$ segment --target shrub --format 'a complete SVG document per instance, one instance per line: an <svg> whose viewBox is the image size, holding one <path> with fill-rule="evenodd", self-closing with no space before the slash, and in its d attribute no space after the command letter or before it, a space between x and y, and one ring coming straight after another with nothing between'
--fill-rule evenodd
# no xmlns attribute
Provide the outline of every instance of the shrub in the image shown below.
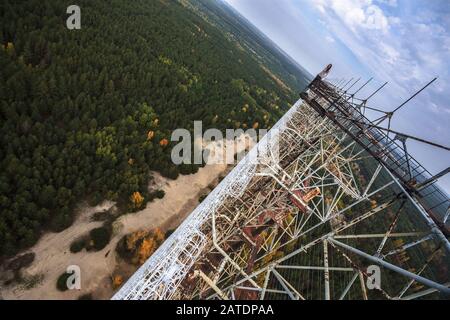
<svg viewBox="0 0 450 320"><path fill-rule="evenodd" d="M85 239L79 239L74 241L73 241L70 246L70 250L72 253L76 253L81 251L84 247L85 248L86 243Z"/></svg>
<svg viewBox="0 0 450 320"><path fill-rule="evenodd" d="M162 190L157 190L152 192L151 192L148 197L148 198L150 202L154 200L156 198L161 199L165 196L165 192Z"/></svg>
<svg viewBox="0 0 450 320"><path fill-rule="evenodd" d="M34 288L38 285L41 284L44 278L44 275L42 274L34 274L36 275L31 275L24 278L20 280L21 286L23 289L28 290Z"/></svg>
<svg viewBox="0 0 450 320"><path fill-rule="evenodd" d="M89 293L81 295L78 297L78 300L93 300L92 293Z"/></svg>
<svg viewBox="0 0 450 320"><path fill-rule="evenodd" d="M35 254L34 252L30 252L19 256L13 260L7 265L7 269L14 270L12 271L17 271L21 269L22 268L28 267L33 262L35 258Z"/></svg>
<svg viewBox="0 0 450 320"><path fill-rule="evenodd" d="M208 195L209 194L204 194L200 196L199 199L199 203L203 202L203 201Z"/></svg>
<svg viewBox="0 0 450 320"><path fill-rule="evenodd" d="M198 166L194 164L182 164L178 166L179 172L180 174L184 175L195 174L197 171L198 173Z"/></svg>
<svg viewBox="0 0 450 320"><path fill-rule="evenodd" d="M120 287L122 285L123 281L123 276L117 274L112 277L112 284L114 289L116 289Z"/></svg>
<svg viewBox="0 0 450 320"><path fill-rule="evenodd" d="M130 262L132 258L133 254L133 252L132 250L128 248L127 241L130 236L131 235L124 235L119 241L116 247L116 251L119 257L128 262Z"/></svg>
<svg viewBox="0 0 450 320"><path fill-rule="evenodd" d="M217 185L213 182L214 183L210 183L208 186L208 189L213 190L216 186Z"/></svg>
<svg viewBox="0 0 450 320"><path fill-rule="evenodd" d="M65 272L59 276L57 280L56 286L58 290L63 291L64 291L68 290L67 286L67 282L68 278L73 274Z"/></svg>
<svg viewBox="0 0 450 320"><path fill-rule="evenodd" d="M155 194L156 198L161 199L165 196L165 192L162 190L159 190L155 191Z"/></svg>
<svg viewBox="0 0 450 320"><path fill-rule="evenodd" d="M110 228L104 226L90 230L90 236L92 243L92 247L97 251L102 250L109 243L111 235L111 228Z"/></svg>
<svg viewBox="0 0 450 320"><path fill-rule="evenodd" d="M170 166L162 168L161 172L160 172L163 177L166 177L170 179L175 180L178 178L179 172L177 167L175 166Z"/></svg>
<svg viewBox="0 0 450 320"><path fill-rule="evenodd" d="M120 240L116 248L116 251L120 257L129 263L137 265L143 264L163 242L165 240L165 236L160 229L155 229L151 231L140 230L125 236Z"/></svg>
<svg viewBox="0 0 450 320"><path fill-rule="evenodd" d="M165 234L165 237L166 239L170 237L172 233L176 230L174 229L169 229L171 230L167 230Z"/></svg>
<svg viewBox="0 0 450 320"><path fill-rule="evenodd" d="M104 211L96 212L92 215L91 220L92 221L107 221L111 219L111 215L108 209Z"/></svg>
<svg viewBox="0 0 450 320"><path fill-rule="evenodd" d="M190 165L183 164L179 166L179 171L181 175L188 175L192 173L191 170L191 169Z"/></svg>

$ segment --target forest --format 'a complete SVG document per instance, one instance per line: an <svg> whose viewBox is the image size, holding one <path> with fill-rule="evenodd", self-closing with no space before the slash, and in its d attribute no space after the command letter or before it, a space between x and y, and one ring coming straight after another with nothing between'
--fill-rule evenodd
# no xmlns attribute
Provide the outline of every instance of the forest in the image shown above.
<svg viewBox="0 0 450 320"><path fill-rule="evenodd" d="M86 199L92 206L108 199L122 203L131 210L139 209L151 198L147 188L152 169L173 180L180 174L194 173L199 168L193 165L174 166L170 159L172 129L180 128L193 129L193 120L202 120L204 130L213 126L219 129L260 127L269 129L297 98L300 87L294 87L290 72L282 73L282 62L276 71L262 65L245 46L239 45L239 39L230 39L225 32L186 7L186 2L146 0L78 1L81 11L81 30L66 29L67 8L71 3L61 0L5 0L0 3L0 117L1 121L0 176L0 257L7 257L33 245L45 230L60 231L71 225L77 203Z"/></svg>

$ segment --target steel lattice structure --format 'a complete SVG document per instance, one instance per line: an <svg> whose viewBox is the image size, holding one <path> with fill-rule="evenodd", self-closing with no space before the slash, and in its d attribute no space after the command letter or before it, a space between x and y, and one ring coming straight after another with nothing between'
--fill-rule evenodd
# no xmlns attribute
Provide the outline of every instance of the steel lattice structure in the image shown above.
<svg viewBox="0 0 450 320"><path fill-rule="evenodd" d="M365 100L354 101L354 96L322 79L321 74L311 84L302 97L232 171L222 181L118 292L112 299L378 299L449 298L450 266L450 249L448 233L449 198L435 184L435 179L402 148L397 139L392 139L364 116ZM381 286L369 289L367 283L371 278L370 265L380 266Z"/></svg>

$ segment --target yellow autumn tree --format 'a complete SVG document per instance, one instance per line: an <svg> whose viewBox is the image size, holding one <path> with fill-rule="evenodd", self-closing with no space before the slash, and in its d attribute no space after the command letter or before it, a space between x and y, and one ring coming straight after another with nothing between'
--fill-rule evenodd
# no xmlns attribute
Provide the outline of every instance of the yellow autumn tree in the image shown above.
<svg viewBox="0 0 450 320"><path fill-rule="evenodd" d="M153 233L153 236L158 245L162 243L164 241L165 237L165 236L161 229L157 228L156 228Z"/></svg>
<svg viewBox="0 0 450 320"><path fill-rule="evenodd" d="M131 196L131 198L130 198L134 208L137 209L138 209L142 206L144 199L140 193L138 192L134 192Z"/></svg>
<svg viewBox="0 0 450 320"><path fill-rule="evenodd" d="M143 238L147 236L148 232L147 232L143 230L139 230L128 235L126 239L126 243L127 249L131 251L135 249L136 245L137 242Z"/></svg>
<svg viewBox="0 0 450 320"><path fill-rule="evenodd" d="M165 240L165 236L161 229L156 229L149 231L140 230L132 233L126 236L125 241L126 250L129 254L130 263L137 265L142 265L156 250L163 242Z"/></svg>
<svg viewBox="0 0 450 320"><path fill-rule="evenodd" d="M151 255L156 249L157 245L153 238L145 238L142 242L137 252L137 257L136 257L139 264L143 264Z"/></svg>
<svg viewBox="0 0 450 320"><path fill-rule="evenodd" d="M120 275L115 275L112 277L112 281L113 287L114 289L118 288L123 282L123 277Z"/></svg>
<svg viewBox="0 0 450 320"><path fill-rule="evenodd" d="M164 138L165 139L160 140L160 145L163 147L167 146L169 142L168 140Z"/></svg>

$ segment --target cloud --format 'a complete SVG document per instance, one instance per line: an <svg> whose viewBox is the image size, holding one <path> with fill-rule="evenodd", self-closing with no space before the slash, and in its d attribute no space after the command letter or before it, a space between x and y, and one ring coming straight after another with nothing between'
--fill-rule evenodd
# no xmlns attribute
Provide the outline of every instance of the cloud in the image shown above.
<svg viewBox="0 0 450 320"><path fill-rule="evenodd" d="M404 96L434 76L439 74L444 80L449 77L448 57L450 52L450 37L449 30L444 22L448 20L448 13L443 14L439 21L439 13L430 14L430 8L415 8L416 13L403 18L396 9L397 1L347 0L314 0L310 4L318 10L321 20L325 21L333 37L339 40L352 51L362 65L366 66L377 78L390 81L394 91ZM433 86L435 91L441 92L450 88L447 81L443 81L437 86ZM382 10L382 5L388 6Z"/></svg>
<svg viewBox="0 0 450 320"><path fill-rule="evenodd" d="M316 0L314 3L316 7L323 14L327 14L331 10L348 28L354 32L357 32L359 28L368 29L379 30L384 33L388 31L389 27L389 22L387 18L379 7L375 5L373 5L371 0Z"/></svg>
<svg viewBox="0 0 450 320"><path fill-rule="evenodd" d="M325 37L325 40L330 43L334 43L335 41L335 40L332 36L328 35Z"/></svg>
<svg viewBox="0 0 450 320"><path fill-rule="evenodd" d="M385 43L380 43L380 51L383 55L384 60L388 63L392 65L393 65L399 60L400 56L400 54L396 49L389 45Z"/></svg>
<svg viewBox="0 0 450 320"><path fill-rule="evenodd" d="M397 7L398 3L397 4L397 0L378 0L377 2L381 4L383 4L393 7Z"/></svg>

